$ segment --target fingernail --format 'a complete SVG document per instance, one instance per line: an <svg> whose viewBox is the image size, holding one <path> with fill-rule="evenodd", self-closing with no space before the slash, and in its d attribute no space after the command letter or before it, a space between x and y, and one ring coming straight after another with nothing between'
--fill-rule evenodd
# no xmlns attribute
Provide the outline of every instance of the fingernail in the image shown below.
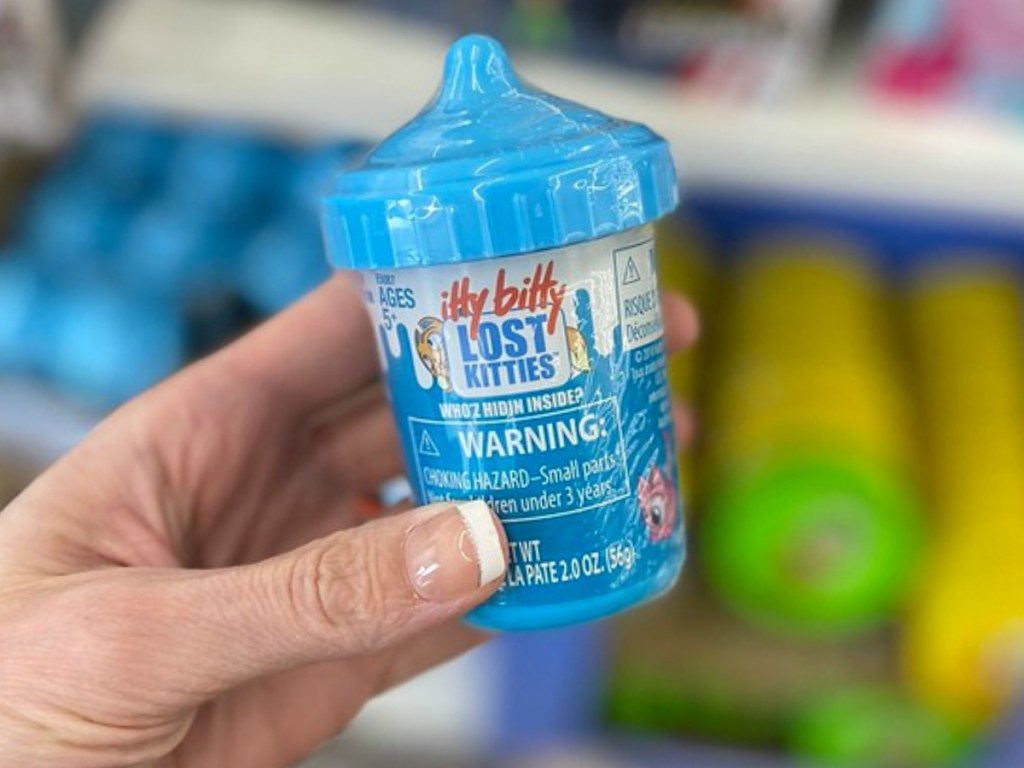
<svg viewBox="0 0 1024 768"><path fill-rule="evenodd" d="M412 529L406 538L405 555L409 579L416 593L425 600L437 603L449 602L465 596L503 576L507 567L502 537L487 505L480 501L470 501L432 516Z"/></svg>

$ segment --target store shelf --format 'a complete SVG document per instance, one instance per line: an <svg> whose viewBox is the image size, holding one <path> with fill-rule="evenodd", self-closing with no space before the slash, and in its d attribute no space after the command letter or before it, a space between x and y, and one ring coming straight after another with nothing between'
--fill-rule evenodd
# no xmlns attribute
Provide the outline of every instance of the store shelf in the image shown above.
<svg viewBox="0 0 1024 768"><path fill-rule="evenodd" d="M442 57L451 37L439 28L377 15L342 4L287 2L206 3L201 0L153 0L143 3L114 2L89 45L75 90L80 102L128 99L157 106L263 121L303 133L340 133L381 137L418 111L438 86ZM686 98L668 81L643 74L524 52L515 57L523 74L543 87L610 112L648 123L671 140L686 183L696 187L741 187L816 195L827 194L1012 217L1024 216L1024 126L1003 123L994 117L961 115L870 103L849 86L819 87L781 108L758 108Z"/></svg>

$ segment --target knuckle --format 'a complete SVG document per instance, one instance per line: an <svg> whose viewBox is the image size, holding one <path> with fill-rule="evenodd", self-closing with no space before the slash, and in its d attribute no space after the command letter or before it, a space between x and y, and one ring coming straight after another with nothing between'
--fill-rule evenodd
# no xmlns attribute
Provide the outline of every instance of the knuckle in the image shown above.
<svg viewBox="0 0 1024 768"><path fill-rule="evenodd" d="M318 542L300 561L290 580L293 606L306 620L312 622L312 630L327 643L334 646L343 645L346 651L357 653L371 650L385 643L400 629L408 599L402 581L389 566L389 559L372 537L348 534Z"/></svg>

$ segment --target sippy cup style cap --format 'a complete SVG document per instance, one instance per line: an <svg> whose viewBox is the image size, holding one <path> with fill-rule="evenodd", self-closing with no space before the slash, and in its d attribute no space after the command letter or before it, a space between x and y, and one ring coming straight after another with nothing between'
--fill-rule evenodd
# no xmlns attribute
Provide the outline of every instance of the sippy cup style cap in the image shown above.
<svg viewBox="0 0 1024 768"><path fill-rule="evenodd" d="M382 142L357 166L338 177L332 192L323 202L323 221L329 258L336 267L363 269L427 266L531 252L606 236L647 223L671 211L678 203L676 173L667 142L643 125L620 120L534 88L519 80L501 46L489 37L474 35L457 40L447 54L443 81L436 97L419 115Z"/></svg>

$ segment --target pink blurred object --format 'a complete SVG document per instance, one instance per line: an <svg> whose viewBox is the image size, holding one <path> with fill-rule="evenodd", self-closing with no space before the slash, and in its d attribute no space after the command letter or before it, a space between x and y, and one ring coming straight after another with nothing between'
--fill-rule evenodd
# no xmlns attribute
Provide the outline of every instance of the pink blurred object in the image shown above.
<svg viewBox="0 0 1024 768"><path fill-rule="evenodd" d="M1024 0L890 0L884 7L875 36L868 69L868 81L878 91L912 99L980 103L1017 112L1024 96Z"/></svg>
<svg viewBox="0 0 1024 768"><path fill-rule="evenodd" d="M906 96L922 98L941 98L952 93L960 67L957 47L951 38L939 42L932 47L913 48L904 50L890 49L879 51L875 58L870 76L872 83L884 92L892 92Z"/></svg>
<svg viewBox="0 0 1024 768"><path fill-rule="evenodd" d="M1006 74L1024 74L1024 3L1020 0L952 0L949 7L950 27L955 32L965 65L972 67L983 67L989 70Z"/></svg>
<svg viewBox="0 0 1024 768"><path fill-rule="evenodd" d="M1018 59L1022 58L1021 42L1024 38L1024 5L1018 0L952 0L949 8L950 24L953 29L958 31L964 42L970 48L987 51L991 53L1012 56Z"/></svg>

